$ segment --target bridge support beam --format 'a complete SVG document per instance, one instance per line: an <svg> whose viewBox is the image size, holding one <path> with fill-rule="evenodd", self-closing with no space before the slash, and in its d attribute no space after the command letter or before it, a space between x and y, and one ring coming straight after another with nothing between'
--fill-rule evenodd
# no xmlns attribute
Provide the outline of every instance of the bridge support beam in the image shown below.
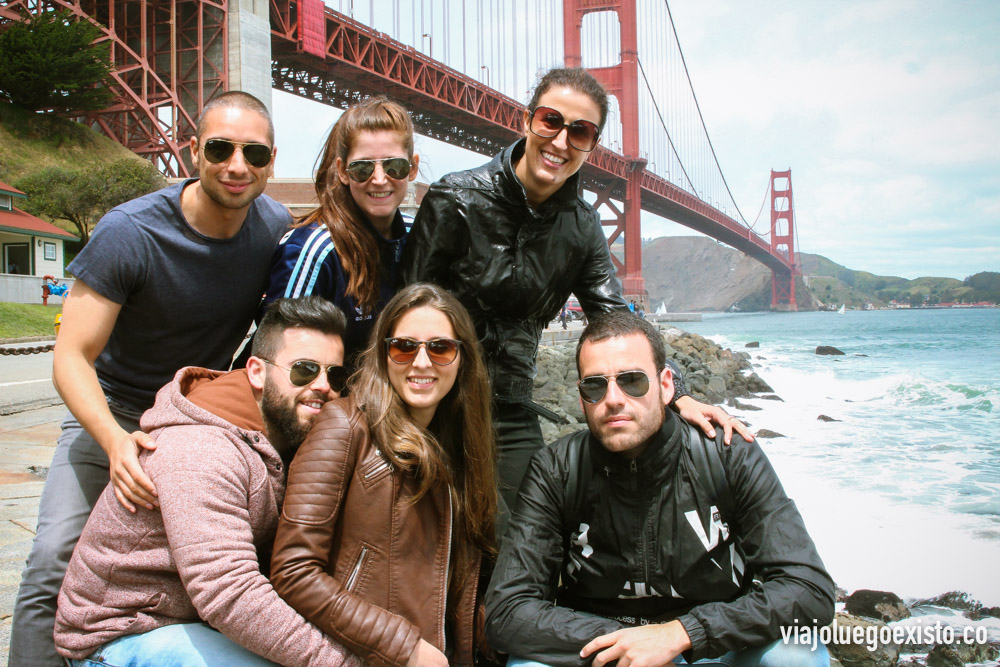
<svg viewBox="0 0 1000 667"><path fill-rule="evenodd" d="M794 217L791 180L791 170L781 171L772 170L770 180L771 219L770 238L771 254L787 257L792 270L785 272L780 272L772 269L772 296L771 309L776 310L796 311L797 307L795 297L795 278L802 273L795 254L794 233Z"/></svg>
<svg viewBox="0 0 1000 667"><path fill-rule="evenodd" d="M229 0L228 25L228 90L241 90L257 97L271 110L272 102L271 41L269 13L269 2L265 0Z"/></svg>
<svg viewBox="0 0 1000 667"><path fill-rule="evenodd" d="M634 299L648 310L649 306L642 270L640 217L641 207L642 175L647 162L640 157L639 143L638 54L636 0L563 0L565 64L570 67L582 67L581 34L585 15L594 12L615 12L619 19L621 52L619 63L615 66L588 69L610 94L617 98L622 122L623 154L629 165L623 211L619 211L615 221L616 231L608 241L612 244L624 229L625 240L624 264L616 263L626 300Z"/></svg>

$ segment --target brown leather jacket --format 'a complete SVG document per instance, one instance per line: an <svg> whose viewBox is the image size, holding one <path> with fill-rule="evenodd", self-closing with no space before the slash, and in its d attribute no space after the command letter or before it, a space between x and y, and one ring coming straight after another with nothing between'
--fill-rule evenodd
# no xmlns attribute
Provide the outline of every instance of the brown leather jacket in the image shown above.
<svg viewBox="0 0 1000 667"><path fill-rule="evenodd" d="M447 594L453 535L451 496L444 487L433 488L415 504L411 501L417 486L412 477L395 471L370 437L366 420L350 398L328 401L291 465L284 505L277 532L271 566L271 582L281 597L310 621L373 666L405 665L421 638L445 652L452 665L473 665L473 642L477 572L470 573L457 603L457 620L446 630Z"/></svg>

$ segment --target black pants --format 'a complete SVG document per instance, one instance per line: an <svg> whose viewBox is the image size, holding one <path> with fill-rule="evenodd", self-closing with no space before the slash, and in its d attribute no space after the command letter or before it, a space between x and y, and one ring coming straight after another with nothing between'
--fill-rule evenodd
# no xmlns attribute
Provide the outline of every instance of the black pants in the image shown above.
<svg viewBox="0 0 1000 667"><path fill-rule="evenodd" d="M527 402L521 403L495 403L493 416L494 426L497 432L499 456L498 467L501 497L511 511L514 508L518 490L532 456L545 445L543 439L537 413L529 408Z"/></svg>

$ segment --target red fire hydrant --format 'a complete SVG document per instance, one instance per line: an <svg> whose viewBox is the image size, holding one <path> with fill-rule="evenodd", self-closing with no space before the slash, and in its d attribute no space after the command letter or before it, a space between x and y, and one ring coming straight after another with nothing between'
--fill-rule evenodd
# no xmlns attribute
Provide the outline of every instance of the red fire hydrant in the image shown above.
<svg viewBox="0 0 1000 667"><path fill-rule="evenodd" d="M49 275L43 277L42 291L42 295L43 305L47 305L47 299L51 294L51 289L48 281L51 280L50 279L54 281L54 277Z"/></svg>

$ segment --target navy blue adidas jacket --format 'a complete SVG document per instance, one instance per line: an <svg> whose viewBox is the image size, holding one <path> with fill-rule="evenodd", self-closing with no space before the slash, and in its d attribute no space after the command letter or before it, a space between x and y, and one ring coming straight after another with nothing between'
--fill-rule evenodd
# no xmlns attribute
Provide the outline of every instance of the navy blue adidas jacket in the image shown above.
<svg viewBox="0 0 1000 667"><path fill-rule="evenodd" d="M354 299L346 294L347 278L336 248L326 226L318 223L292 229L279 242L272 259L270 281L264 302L264 308L279 297L292 298L313 295L323 296L340 308L347 316L347 330L343 338L345 347L345 361L352 369L354 357L368 344L368 337L378 314L400 286L400 263L409 225L413 223L398 212L390 230L392 239L386 239L376 232L365 219L365 223L378 241L380 253L380 295L375 312L363 314Z"/></svg>

